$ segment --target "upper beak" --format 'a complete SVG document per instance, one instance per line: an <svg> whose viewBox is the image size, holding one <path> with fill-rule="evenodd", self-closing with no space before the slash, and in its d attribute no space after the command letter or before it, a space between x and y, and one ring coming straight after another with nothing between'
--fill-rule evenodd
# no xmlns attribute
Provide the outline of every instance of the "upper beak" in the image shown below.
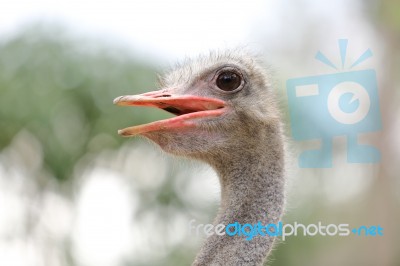
<svg viewBox="0 0 400 266"><path fill-rule="evenodd" d="M129 127L118 131L119 134L125 136L131 136L148 132L195 126L193 119L209 117L214 117L222 115L225 102L219 99L203 97L192 95L177 95L171 94L166 90L162 90L136 95L131 95L121 96L114 99L114 104L122 106L146 106L160 108L178 116L176 117L158 121L143 125Z"/></svg>

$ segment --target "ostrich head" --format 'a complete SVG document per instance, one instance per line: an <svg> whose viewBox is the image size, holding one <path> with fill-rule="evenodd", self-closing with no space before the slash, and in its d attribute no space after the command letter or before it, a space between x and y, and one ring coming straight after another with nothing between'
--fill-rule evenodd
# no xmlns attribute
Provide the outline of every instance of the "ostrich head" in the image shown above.
<svg viewBox="0 0 400 266"><path fill-rule="evenodd" d="M284 200L284 144L279 114L268 76L252 57L242 52L234 51L202 57L195 60L189 60L162 78L160 90L139 95L118 97L113 102L119 105L136 106L149 106L163 109L177 116L175 117L143 125L130 127L120 130L119 134L126 136L143 135L160 145L162 149L170 153L200 159L210 164L217 171L221 185L221 205L214 223L228 224L234 222L254 224L261 220L266 224L278 222L283 212ZM211 235L207 239L192 265L261 265L272 248L275 237L255 237L251 243L240 237L234 237Z"/></svg>
<svg viewBox="0 0 400 266"><path fill-rule="evenodd" d="M271 94L269 77L250 55L245 53L228 51L224 53L215 53L193 60L188 60L161 79L160 90L139 95L118 97L113 102L118 105L139 106L150 106L163 109L177 116L173 118L159 121L144 125L131 127L120 130L119 134L126 136L143 135L156 143L165 151L173 154L186 156L204 160L212 164L212 159L219 158L225 154L230 154L248 149L252 151L258 144L254 135L266 133L259 128L267 129L269 125L279 122L277 114L276 105Z"/></svg>

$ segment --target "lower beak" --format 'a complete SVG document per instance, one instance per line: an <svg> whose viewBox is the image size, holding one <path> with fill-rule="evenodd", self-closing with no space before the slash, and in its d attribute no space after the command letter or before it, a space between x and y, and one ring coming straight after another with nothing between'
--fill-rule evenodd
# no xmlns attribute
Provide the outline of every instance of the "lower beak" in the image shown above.
<svg viewBox="0 0 400 266"><path fill-rule="evenodd" d="M122 106L144 106L160 108L173 114L177 115L177 117L158 121L143 125L129 127L118 131L118 134L125 136L132 136L149 132L185 128L197 126L196 125L195 119L217 117L224 113L225 102L219 99L202 97L193 95L174 95L168 93L164 90L135 95L120 96L114 99L114 104Z"/></svg>

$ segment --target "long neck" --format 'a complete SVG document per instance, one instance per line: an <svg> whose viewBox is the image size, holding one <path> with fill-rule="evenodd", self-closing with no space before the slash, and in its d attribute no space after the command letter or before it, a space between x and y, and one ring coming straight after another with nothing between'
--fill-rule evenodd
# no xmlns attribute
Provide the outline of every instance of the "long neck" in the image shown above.
<svg viewBox="0 0 400 266"><path fill-rule="evenodd" d="M236 153L227 159L214 162L213 165L219 175L221 186L221 206L213 225L222 224L226 225L237 222L242 225L247 224L255 225L260 221L262 225L273 224L278 224L283 212L284 202L284 189L285 185L284 174L284 151L280 132L273 132L276 134L268 134L268 139L262 139L254 145L247 145L245 149L242 148L240 154ZM214 234L208 237L192 265L262 265L272 247L275 237L258 235L250 240L246 240L246 236L238 236L218 235Z"/></svg>

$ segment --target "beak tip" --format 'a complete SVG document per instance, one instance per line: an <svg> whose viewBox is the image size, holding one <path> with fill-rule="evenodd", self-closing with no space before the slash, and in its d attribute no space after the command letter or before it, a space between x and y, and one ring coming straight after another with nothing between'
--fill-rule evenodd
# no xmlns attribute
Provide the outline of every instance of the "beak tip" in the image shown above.
<svg viewBox="0 0 400 266"><path fill-rule="evenodd" d="M125 130L121 129L123 130L118 130L118 135L122 136L123 137L130 137L133 135L129 133L130 132Z"/></svg>
<svg viewBox="0 0 400 266"><path fill-rule="evenodd" d="M124 96L120 96L118 97L113 100L113 104L118 104L123 97Z"/></svg>

